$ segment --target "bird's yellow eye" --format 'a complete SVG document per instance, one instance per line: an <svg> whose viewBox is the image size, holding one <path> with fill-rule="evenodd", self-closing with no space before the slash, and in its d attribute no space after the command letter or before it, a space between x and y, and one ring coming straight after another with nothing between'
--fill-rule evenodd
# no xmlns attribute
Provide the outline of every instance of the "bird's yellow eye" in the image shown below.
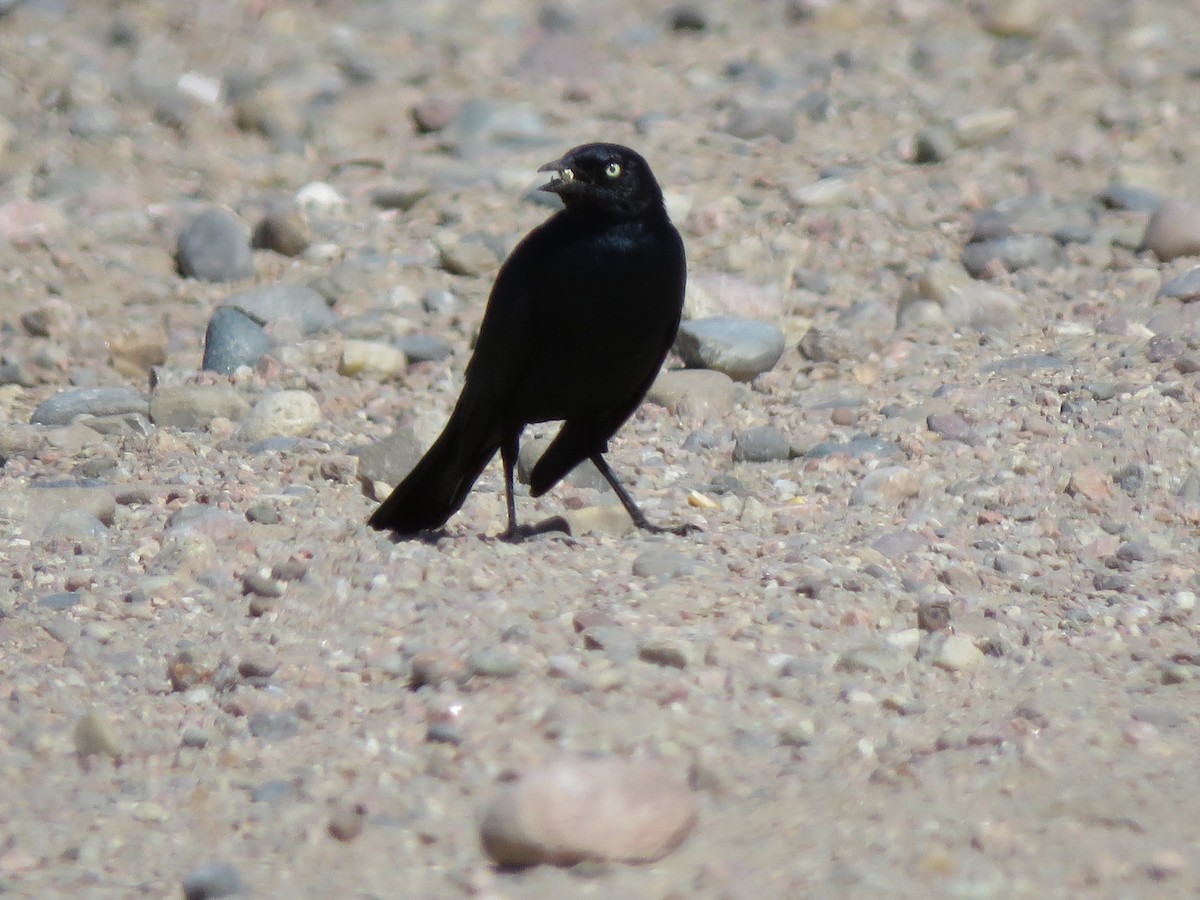
<svg viewBox="0 0 1200 900"><path fill-rule="evenodd" d="M621 166L615 162L610 162L605 169L605 175L609 178L616 178L621 174L622 170Z"/></svg>

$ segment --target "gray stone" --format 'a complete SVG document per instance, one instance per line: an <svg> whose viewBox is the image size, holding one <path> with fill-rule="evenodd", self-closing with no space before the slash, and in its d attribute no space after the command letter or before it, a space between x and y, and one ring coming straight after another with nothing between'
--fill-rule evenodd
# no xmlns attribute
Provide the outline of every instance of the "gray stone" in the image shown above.
<svg viewBox="0 0 1200 900"><path fill-rule="evenodd" d="M108 529L103 522L89 511L84 509L66 509L58 513L52 518L43 531L43 536L54 536L63 537L75 540L83 540L103 537L107 535Z"/></svg>
<svg viewBox="0 0 1200 900"><path fill-rule="evenodd" d="M1157 293L1157 298L1171 298L1186 303L1194 302L1200 299L1200 267L1196 267L1164 283Z"/></svg>
<svg viewBox="0 0 1200 900"><path fill-rule="evenodd" d="M785 338L783 332L772 324L730 316L718 316L686 322L681 326L674 346L689 368L711 369L722 372L734 380L747 381L773 368L785 350Z"/></svg>
<svg viewBox="0 0 1200 900"><path fill-rule="evenodd" d="M695 561L681 552L661 547L652 547L639 554L633 562L632 571L635 576L649 578L672 578L687 574L695 570Z"/></svg>
<svg viewBox="0 0 1200 900"><path fill-rule="evenodd" d="M202 369L223 374L231 374L241 366L254 367L270 348L270 338L260 323L239 309L229 306L223 306L215 310L206 329Z"/></svg>
<svg viewBox="0 0 1200 900"><path fill-rule="evenodd" d="M734 405L735 383L729 376L722 372L700 369L687 370L671 370L660 373L648 392L647 401L664 407L673 414L681 418L700 419L712 414L719 414L731 410Z"/></svg>
<svg viewBox="0 0 1200 900"><path fill-rule="evenodd" d="M253 257L246 228L232 212L218 207L212 207L191 218L180 234L175 258L180 275L210 282L232 281L250 277L254 272Z"/></svg>
<svg viewBox="0 0 1200 900"><path fill-rule="evenodd" d="M397 485L414 468L424 452L411 426L401 426L382 439L362 449L359 455L358 476L373 482L382 482L389 485Z"/></svg>
<svg viewBox="0 0 1200 900"><path fill-rule="evenodd" d="M149 408L151 421L158 426L174 427L183 430L197 430L205 428L216 418L220 417L234 421L240 421L249 411L249 403L233 388L223 385L182 385L161 389L152 395Z"/></svg>
<svg viewBox="0 0 1200 900"><path fill-rule="evenodd" d="M203 865L195 869L184 878L182 885L185 900L215 900L226 897L243 895L247 892L240 875L232 864L224 862L211 862Z"/></svg>
<svg viewBox="0 0 1200 900"><path fill-rule="evenodd" d="M232 295L223 301L222 306L236 308L260 324L274 324L283 321L294 322L302 334L309 335L334 327L338 317L329 307L323 296L310 286L298 284L276 284L255 288Z"/></svg>
<svg viewBox="0 0 1200 900"><path fill-rule="evenodd" d="M1141 244L1141 249L1152 252L1160 260L1165 262L1181 257L1200 255L1200 205L1172 199L1162 204L1149 220Z"/></svg>
<svg viewBox="0 0 1200 900"><path fill-rule="evenodd" d="M1049 236L1037 234L1015 234L969 243L963 250L961 260L963 267L975 278L988 278L993 272L993 266L998 264L1004 271L1013 272L1030 267L1050 268L1058 261L1058 244Z"/></svg>
<svg viewBox="0 0 1200 900"><path fill-rule="evenodd" d="M790 440L776 426L764 425L750 428L738 434L733 452L733 460L739 462L769 462L789 459L791 452Z"/></svg>
<svg viewBox="0 0 1200 900"><path fill-rule="evenodd" d="M129 388L115 387L79 388L61 392L42 403L32 412L31 423L38 425L66 425L83 415L98 416L117 416L133 413L147 414L148 403L144 395Z"/></svg>

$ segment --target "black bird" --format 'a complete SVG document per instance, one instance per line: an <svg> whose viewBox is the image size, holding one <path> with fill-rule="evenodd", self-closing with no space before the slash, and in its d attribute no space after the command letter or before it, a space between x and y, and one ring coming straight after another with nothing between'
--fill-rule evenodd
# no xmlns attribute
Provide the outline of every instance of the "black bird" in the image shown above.
<svg viewBox="0 0 1200 900"><path fill-rule="evenodd" d="M441 527L461 506L475 481L499 449L504 469L508 522L503 538L513 540L550 530L570 531L562 517L522 529L517 522L512 482L521 433L527 424L563 420L562 428L531 471L531 495L543 495L582 461L590 459L611 486L639 529L685 534L691 527L663 528L649 522L603 458L610 438L637 408L653 382L675 338L682 311L686 277L684 244L665 211L661 189L645 160L633 150L617 144L597 143L579 146L538 170L556 173L539 189L560 195L565 207L527 235L501 266L490 295L461 395L443 432L412 471L370 517L369 525L408 536Z"/></svg>

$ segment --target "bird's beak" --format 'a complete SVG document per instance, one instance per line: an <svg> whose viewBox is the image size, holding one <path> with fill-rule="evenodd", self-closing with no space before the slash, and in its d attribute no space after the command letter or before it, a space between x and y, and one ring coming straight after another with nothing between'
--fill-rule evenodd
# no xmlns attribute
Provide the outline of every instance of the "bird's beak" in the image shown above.
<svg viewBox="0 0 1200 900"><path fill-rule="evenodd" d="M574 182L574 171L566 164L564 159L559 159L540 166L537 172L555 172L554 177L546 184L541 186L538 190L554 193L561 194L569 190L569 186Z"/></svg>

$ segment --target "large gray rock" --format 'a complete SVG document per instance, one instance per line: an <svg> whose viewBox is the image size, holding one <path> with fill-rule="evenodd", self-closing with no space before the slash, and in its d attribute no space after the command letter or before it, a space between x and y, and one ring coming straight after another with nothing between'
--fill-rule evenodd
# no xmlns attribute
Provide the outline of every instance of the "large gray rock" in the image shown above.
<svg viewBox="0 0 1200 900"><path fill-rule="evenodd" d="M785 337L780 329L768 323L730 316L716 316L682 323L674 346L689 368L711 369L724 373L734 380L747 381L773 368L785 350Z"/></svg>

